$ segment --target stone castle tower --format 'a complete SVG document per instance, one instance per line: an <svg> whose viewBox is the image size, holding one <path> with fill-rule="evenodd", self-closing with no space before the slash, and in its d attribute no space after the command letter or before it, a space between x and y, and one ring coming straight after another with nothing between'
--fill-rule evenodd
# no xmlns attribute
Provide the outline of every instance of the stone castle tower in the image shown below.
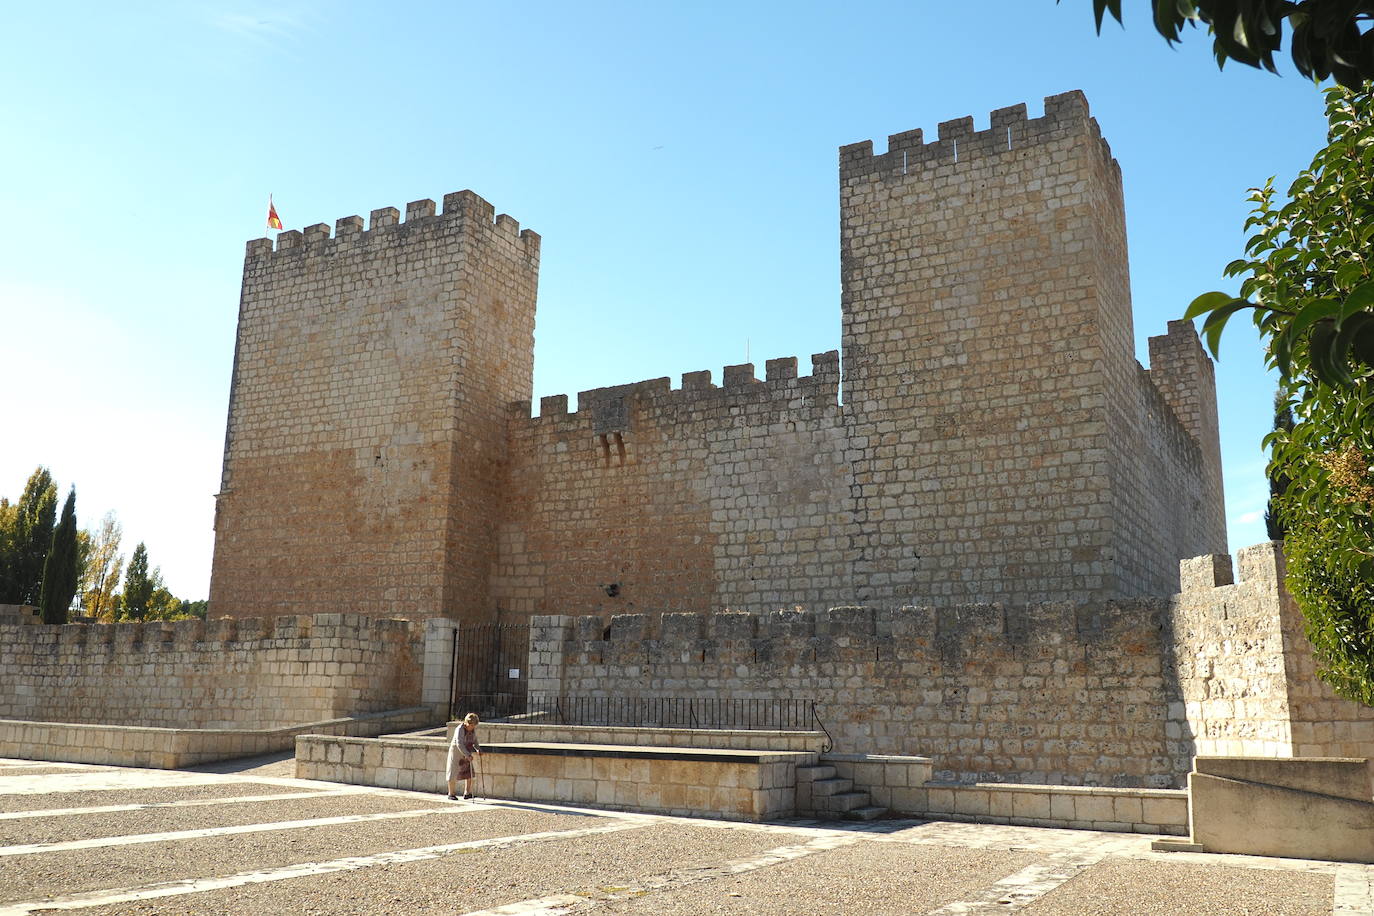
<svg viewBox="0 0 1374 916"><path fill-rule="evenodd" d="M356 215L339 220L332 238L327 224L279 234L275 251L267 238L247 244L221 491L218 498L211 596L218 614L296 614L330 608L390 617L399 605L416 616L438 616L466 606L462 597L485 594L494 558L494 531L510 401L528 397L532 382L534 313L540 239L469 191L446 196L440 214L431 200L409 204L403 224L394 208L372 211L369 231Z"/></svg>
<svg viewBox="0 0 1374 916"><path fill-rule="evenodd" d="M844 402L838 353L813 355L811 375L799 377L795 358L770 360L761 381L751 365L726 367L719 387L706 372L582 392L572 413L566 396L543 398L538 417L529 415L538 238L469 192L408 206L403 225L394 210L374 211L368 232L357 217L282 235L248 244L211 591L212 613L240 616L339 609L396 616L518 619L541 613L666 612L791 607L1087 600L1176 591L1179 558L1226 551L1212 366L1187 322L1150 341L1151 370L1135 362L1120 174L1080 92L1047 98L1043 118L1029 119L1024 105L993 112L990 130L974 132L971 117L945 123L929 144L918 130L892 136L885 154L862 142L840 150Z"/></svg>

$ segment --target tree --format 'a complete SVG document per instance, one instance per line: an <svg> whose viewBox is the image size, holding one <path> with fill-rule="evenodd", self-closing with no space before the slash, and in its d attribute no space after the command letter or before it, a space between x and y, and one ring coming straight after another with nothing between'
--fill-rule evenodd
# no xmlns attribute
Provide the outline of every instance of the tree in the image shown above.
<svg viewBox="0 0 1374 916"><path fill-rule="evenodd" d="M1155 29L1171 44L1180 41L1184 25L1206 24L1213 38L1213 50L1219 66L1230 60L1277 73L1272 55L1280 51L1286 30L1291 33L1290 47L1293 63L1302 75L1318 81L1332 77L1347 88L1358 90L1364 82L1374 79L1374 41L1368 26L1374 18L1374 0L1152 0ZM1099 33L1107 11L1121 23L1121 0L1092 0Z"/></svg>
<svg viewBox="0 0 1374 916"><path fill-rule="evenodd" d="M81 576L79 587L86 613L97 619L115 619L117 608L115 589L123 569L124 557L118 552L123 532L114 512L110 511L102 518L99 528L93 533L87 533L90 545L87 562Z"/></svg>
<svg viewBox="0 0 1374 916"><path fill-rule="evenodd" d="M1282 541L1285 537L1285 529L1278 515L1278 503L1290 484L1288 477L1280 469L1270 468L1268 474L1270 494L1264 517L1267 535L1272 541ZM1281 389L1275 393L1274 404L1274 421L1273 430L1278 431L1291 432L1294 424L1292 409L1284 392Z"/></svg>
<svg viewBox="0 0 1374 916"><path fill-rule="evenodd" d="M17 541L18 508L6 499L0 497L0 603L6 603L7 597L14 589L12 582L14 574L13 564Z"/></svg>
<svg viewBox="0 0 1374 916"><path fill-rule="evenodd" d="M1271 478L1287 477L1289 484L1277 501L1289 563L1287 585L1302 610L1319 664L1318 675L1343 696L1374 706L1374 422L1374 200L1374 96L1369 85L1357 92L1337 87L1327 91L1328 144L1290 186L1287 202L1276 202L1272 180L1251 195L1256 208L1245 226L1258 230L1246 247L1247 257L1228 265L1229 276L1245 276L1239 299L1217 291L1197 297L1187 317L1206 316L1202 330L1214 355L1227 320L1242 310L1252 310L1271 367L1276 368L1294 421L1290 430L1277 429L1268 436Z"/></svg>
<svg viewBox="0 0 1374 916"><path fill-rule="evenodd" d="M60 521L54 530L43 573L39 604L44 622L51 624L61 624L67 622L67 613L77 589L78 573L78 547L75 508L75 490L72 486L64 504Z"/></svg>
<svg viewBox="0 0 1374 916"><path fill-rule="evenodd" d="M126 616L135 620L142 620L147 616L149 600L155 587L149 576L148 558L145 544L141 541L135 548L127 568L123 594L123 603Z"/></svg>
<svg viewBox="0 0 1374 916"><path fill-rule="evenodd" d="M51 544L56 516L56 488L48 470L40 465L30 477L19 500L6 515L8 532L4 538L6 549L0 560L0 604L38 605L44 565Z"/></svg>

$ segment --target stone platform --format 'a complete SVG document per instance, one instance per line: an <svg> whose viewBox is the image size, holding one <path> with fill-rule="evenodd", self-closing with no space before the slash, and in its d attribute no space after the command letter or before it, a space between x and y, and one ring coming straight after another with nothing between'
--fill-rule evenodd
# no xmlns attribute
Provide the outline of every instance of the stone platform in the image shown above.
<svg viewBox="0 0 1374 916"><path fill-rule="evenodd" d="M503 799L567 803L616 810L639 811L754 821L794 816L797 812L797 767L814 766L819 758L815 752L539 742L485 743L478 764L478 794ZM438 791L443 790L447 744L433 739L370 739L305 735L297 739L296 776L342 783Z"/></svg>

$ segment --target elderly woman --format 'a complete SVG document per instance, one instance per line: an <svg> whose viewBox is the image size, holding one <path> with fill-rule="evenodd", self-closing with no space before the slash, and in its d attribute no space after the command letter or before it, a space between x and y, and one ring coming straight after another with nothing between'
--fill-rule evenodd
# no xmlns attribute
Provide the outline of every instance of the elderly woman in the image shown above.
<svg viewBox="0 0 1374 916"><path fill-rule="evenodd" d="M458 779L465 780L464 799L472 799L473 760L475 756L481 753L480 744L477 737L476 728L479 723L479 718L476 713L469 712L463 719L455 731L448 750L446 770L448 794L449 800L457 800L456 787Z"/></svg>

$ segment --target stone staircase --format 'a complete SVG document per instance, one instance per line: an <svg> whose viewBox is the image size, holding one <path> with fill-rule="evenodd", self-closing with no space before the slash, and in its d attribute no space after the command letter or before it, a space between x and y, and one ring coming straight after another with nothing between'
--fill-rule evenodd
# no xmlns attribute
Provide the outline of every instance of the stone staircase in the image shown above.
<svg viewBox="0 0 1374 916"><path fill-rule="evenodd" d="M838 776L836 767L825 764L812 766L800 766L796 768L798 796L798 814L810 813L817 817L867 821L873 820L888 812L887 808L871 804L870 792L854 789L853 780Z"/></svg>

